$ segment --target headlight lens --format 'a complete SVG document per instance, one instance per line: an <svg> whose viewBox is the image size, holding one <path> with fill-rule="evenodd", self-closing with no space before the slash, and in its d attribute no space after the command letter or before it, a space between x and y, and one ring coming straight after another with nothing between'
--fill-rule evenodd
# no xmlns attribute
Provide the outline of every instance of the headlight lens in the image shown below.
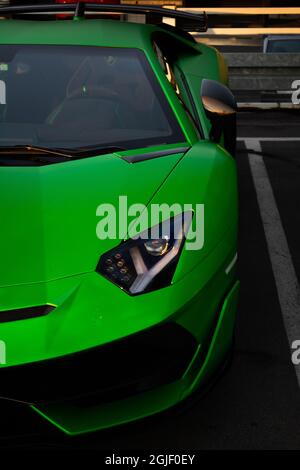
<svg viewBox="0 0 300 470"><path fill-rule="evenodd" d="M154 239L150 239L145 242L144 245L148 253L153 256L163 256L169 249L171 245L170 244L170 239L167 235L162 238Z"/></svg>
<svg viewBox="0 0 300 470"><path fill-rule="evenodd" d="M159 289L170 284L185 240L185 236L190 226L193 213L189 211L167 220L141 233L137 236L122 243L116 248L102 255L97 267L97 272L101 274L131 295L135 295Z"/></svg>

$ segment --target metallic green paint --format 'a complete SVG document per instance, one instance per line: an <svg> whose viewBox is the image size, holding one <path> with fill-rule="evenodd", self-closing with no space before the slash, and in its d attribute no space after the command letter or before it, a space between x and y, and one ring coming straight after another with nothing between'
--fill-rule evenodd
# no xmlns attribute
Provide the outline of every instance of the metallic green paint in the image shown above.
<svg viewBox="0 0 300 470"><path fill-rule="evenodd" d="M177 146L168 145L98 156L41 167L0 167L0 218L1 222L0 311L49 304L58 306L51 314L43 317L0 324L0 339L7 343L7 367L50 359L95 347L127 336L165 321L176 322L195 336L200 356L205 343L209 342L204 361L196 355L182 378L176 382L120 401L81 410L66 403L32 408L68 434L77 434L112 426L150 415L174 405L190 394L210 377L224 358L231 344L234 329L238 290L235 265L229 273L227 269L236 253L237 237L237 180L234 160L222 147L206 140L201 141L160 66L152 47L152 34L160 30L156 26L121 23L108 20L39 22L9 20L0 22L0 44L65 44L139 48L145 52L187 139L177 145L191 146L186 153L173 154L133 164L127 162L121 158L147 152L171 149ZM103 202L117 205L119 195L127 195L129 203L205 204L205 245L199 252L183 250L170 287L132 298L95 271L100 256L122 240L97 240L96 235L96 207ZM226 71L222 60L215 50L203 45L187 45L183 39L173 34L174 41L183 42L187 51L177 61L190 87L206 139L209 132L209 125L200 101L200 82L205 77L226 82Z"/></svg>

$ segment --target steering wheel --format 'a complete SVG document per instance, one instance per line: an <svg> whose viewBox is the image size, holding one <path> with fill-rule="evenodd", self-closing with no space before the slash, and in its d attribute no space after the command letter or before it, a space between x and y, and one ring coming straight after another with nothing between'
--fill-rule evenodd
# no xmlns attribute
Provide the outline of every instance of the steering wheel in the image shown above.
<svg viewBox="0 0 300 470"><path fill-rule="evenodd" d="M85 98L100 99L109 101L115 104L115 114L116 118L119 123L120 127L123 127L125 121L127 121L127 118L121 117L120 112L125 109L127 113L129 112L133 116L135 116L135 112L132 104L125 99L122 94L108 88L101 86L97 86L83 85L77 88L74 88L72 92L68 92L66 97L64 101L65 104L73 100L80 99L84 100ZM62 109L63 103L51 113L47 120L47 124L53 124L61 109Z"/></svg>
<svg viewBox="0 0 300 470"><path fill-rule="evenodd" d="M93 86L87 85L75 89L70 93L68 93L66 98L67 100L88 97L92 98L103 99L120 102L122 97L116 92L107 88L100 86Z"/></svg>

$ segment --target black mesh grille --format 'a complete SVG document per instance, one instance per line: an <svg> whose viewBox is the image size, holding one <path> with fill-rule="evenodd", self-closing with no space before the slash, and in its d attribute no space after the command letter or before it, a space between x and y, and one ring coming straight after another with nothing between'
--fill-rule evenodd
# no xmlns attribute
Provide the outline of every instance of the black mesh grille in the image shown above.
<svg viewBox="0 0 300 470"><path fill-rule="evenodd" d="M180 378L187 368L197 348L197 342L191 334L181 327L174 323L166 323L106 345L53 360L43 361L28 365L0 368L0 396L37 404L58 401L71 400L78 405L83 404L85 406L103 401L112 401L119 398L148 390L157 386L169 383Z"/></svg>

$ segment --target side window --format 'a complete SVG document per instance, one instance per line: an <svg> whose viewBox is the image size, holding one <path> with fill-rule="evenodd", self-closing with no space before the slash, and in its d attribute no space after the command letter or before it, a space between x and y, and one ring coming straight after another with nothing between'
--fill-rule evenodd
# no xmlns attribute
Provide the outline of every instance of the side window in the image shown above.
<svg viewBox="0 0 300 470"><path fill-rule="evenodd" d="M174 71L173 66L171 62L163 52L156 42L154 42L153 46L159 62L167 78L177 95L184 109L184 110L192 124L198 136L201 137L201 132L199 129L199 125L197 121L197 117L193 113L192 109L193 109L192 103L190 103L185 89L184 85L177 80Z"/></svg>
<svg viewBox="0 0 300 470"><path fill-rule="evenodd" d="M180 96L180 91L176 80L175 75L170 64L167 59L160 47L158 46L156 42L153 43L154 51L155 51L158 58L158 60L165 74L176 93L176 94Z"/></svg>

